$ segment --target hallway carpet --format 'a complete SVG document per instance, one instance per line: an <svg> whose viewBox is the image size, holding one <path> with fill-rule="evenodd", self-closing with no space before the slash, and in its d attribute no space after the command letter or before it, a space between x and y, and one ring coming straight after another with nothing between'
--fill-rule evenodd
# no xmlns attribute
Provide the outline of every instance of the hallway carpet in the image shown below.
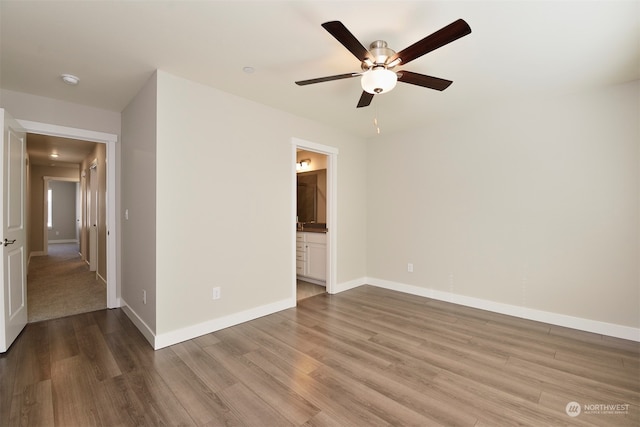
<svg viewBox="0 0 640 427"><path fill-rule="evenodd" d="M89 267L81 258L78 252L78 244L50 244L47 256L32 257L29 267L27 281L27 297L28 319L29 323L98 310L106 308L106 285L101 279L97 279L95 272L89 271Z"/></svg>

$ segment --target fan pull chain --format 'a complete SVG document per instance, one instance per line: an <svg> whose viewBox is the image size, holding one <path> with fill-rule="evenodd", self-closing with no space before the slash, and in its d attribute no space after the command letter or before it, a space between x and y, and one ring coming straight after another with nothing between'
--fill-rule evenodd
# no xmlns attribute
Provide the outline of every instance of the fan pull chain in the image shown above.
<svg viewBox="0 0 640 427"><path fill-rule="evenodd" d="M380 128L378 122L378 109L376 105L376 112L373 121L374 126L378 135L380 134Z"/></svg>

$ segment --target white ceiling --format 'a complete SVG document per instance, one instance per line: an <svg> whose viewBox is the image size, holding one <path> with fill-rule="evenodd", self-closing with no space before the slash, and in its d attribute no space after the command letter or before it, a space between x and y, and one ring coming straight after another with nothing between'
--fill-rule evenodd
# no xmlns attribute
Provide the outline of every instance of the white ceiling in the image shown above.
<svg viewBox="0 0 640 427"><path fill-rule="evenodd" d="M514 98L535 97L589 89L640 79L640 2L636 1L215 1L0 1L0 87L120 112L157 68L164 71L367 137L376 134L372 121L377 114L383 133L409 128ZM320 25L326 21L339 20L367 47L372 40L385 39L396 52L459 18L468 21L473 33L411 62L404 69L455 81L443 92L400 83L391 93L376 96L370 107L355 109L361 92L359 77L301 87L293 81L357 71L360 63ZM64 85L58 76L63 73L73 73L82 79L77 88ZM241 70L248 65L256 70L250 75Z"/></svg>

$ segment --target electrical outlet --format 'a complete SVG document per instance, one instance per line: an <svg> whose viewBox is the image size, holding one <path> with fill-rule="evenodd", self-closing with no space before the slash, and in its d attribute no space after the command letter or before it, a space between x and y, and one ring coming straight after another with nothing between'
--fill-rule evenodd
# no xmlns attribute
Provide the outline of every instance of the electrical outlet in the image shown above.
<svg viewBox="0 0 640 427"><path fill-rule="evenodd" d="M407 266L407 271L411 273L413 272L413 265L412 263L408 263Z"/></svg>
<svg viewBox="0 0 640 427"><path fill-rule="evenodd" d="M145 304L146 306L147 300L146 290L143 290L143 304Z"/></svg>
<svg viewBox="0 0 640 427"><path fill-rule="evenodd" d="M219 287L214 287L212 293L212 298L213 300L217 300L221 298L221 288Z"/></svg>

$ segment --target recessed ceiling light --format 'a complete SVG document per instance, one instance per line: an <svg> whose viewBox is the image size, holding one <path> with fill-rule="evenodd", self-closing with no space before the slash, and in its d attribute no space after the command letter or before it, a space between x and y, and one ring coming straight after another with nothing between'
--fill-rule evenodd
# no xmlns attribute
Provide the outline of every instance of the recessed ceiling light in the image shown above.
<svg viewBox="0 0 640 427"><path fill-rule="evenodd" d="M251 74L255 72L255 69L253 67L249 66L246 66L242 68L243 72L248 73L246 74Z"/></svg>
<svg viewBox="0 0 640 427"><path fill-rule="evenodd" d="M50 154L50 157L53 158L58 158L59 156L59 154L55 153Z"/></svg>
<svg viewBox="0 0 640 427"><path fill-rule="evenodd" d="M80 80L78 77L70 74L62 74L61 77L64 83L74 86L78 84Z"/></svg>

